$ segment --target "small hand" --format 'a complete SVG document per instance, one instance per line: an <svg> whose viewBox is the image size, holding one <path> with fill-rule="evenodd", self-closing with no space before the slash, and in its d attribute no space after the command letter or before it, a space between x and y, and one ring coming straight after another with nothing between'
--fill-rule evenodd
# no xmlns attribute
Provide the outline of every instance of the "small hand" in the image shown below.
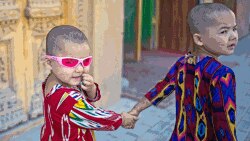
<svg viewBox="0 0 250 141"><path fill-rule="evenodd" d="M79 84L81 84L81 88L84 90L88 93L89 92L93 92L91 91L95 90L95 86L93 78L90 74L83 74L82 77L82 82Z"/></svg>
<svg viewBox="0 0 250 141"><path fill-rule="evenodd" d="M122 127L126 128L127 129L133 129L135 125L135 123L138 119L138 117L131 115L125 112L122 112L121 116L122 114L122 119L123 123L122 121Z"/></svg>

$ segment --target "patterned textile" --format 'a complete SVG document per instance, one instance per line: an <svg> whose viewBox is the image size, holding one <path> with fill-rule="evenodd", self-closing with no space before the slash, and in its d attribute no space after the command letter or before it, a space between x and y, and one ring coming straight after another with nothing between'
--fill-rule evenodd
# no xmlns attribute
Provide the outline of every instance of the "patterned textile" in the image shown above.
<svg viewBox="0 0 250 141"><path fill-rule="evenodd" d="M170 139L172 141L213 141L217 140L222 141L233 141L237 140L236 135L235 117L236 113L236 106L235 91L236 85L234 72L230 68L223 65L212 57L199 57L188 55L180 58L171 68L164 79L158 82L145 96L152 104L156 105L165 98L175 91L176 101L176 122L174 130Z"/></svg>
<svg viewBox="0 0 250 141"><path fill-rule="evenodd" d="M44 114L45 122L41 130L41 141L95 141L95 136L93 130L116 130L120 126L122 122L121 115L111 111L104 110L100 108L96 108L96 107L90 103L100 99L100 92L97 84L96 83L97 89L97 95L95 99L90 99L86 98L82 91L76 89L65 87L61 85L57 84L51 90L44 98ZM45 81L43 84L43 94L45 87Z"/></svg>

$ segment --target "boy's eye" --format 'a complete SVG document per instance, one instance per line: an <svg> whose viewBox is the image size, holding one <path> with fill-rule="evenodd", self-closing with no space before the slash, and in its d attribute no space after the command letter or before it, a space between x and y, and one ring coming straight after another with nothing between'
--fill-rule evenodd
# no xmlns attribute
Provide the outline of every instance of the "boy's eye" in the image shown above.
<svg viewBox="0 0 250 141"><path fill-rule="evenodd" d="M237 27L235 27L234 26L233 31L237 31Z"/></svg>
<svg viewBox="0 0 250 141"><path fill-rule="evenodd" d="M64 59L62 60L64 64L76 64L78 61L74 59Z"/></svg>
<svg viewBox="0 0 250 141"><path fill-rule="evenodd" d="M221 34L227 34L229 32L226 30L224 30L219 33Z"/></svg>

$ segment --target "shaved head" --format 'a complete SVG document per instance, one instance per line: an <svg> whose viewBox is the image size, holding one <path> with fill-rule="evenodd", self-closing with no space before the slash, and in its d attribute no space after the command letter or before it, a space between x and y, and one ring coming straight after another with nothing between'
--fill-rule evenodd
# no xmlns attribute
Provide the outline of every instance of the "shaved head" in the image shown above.
<svg viewBox="0 0 250 141"><path fill-rule="evenodd" d="M200 33L204 31L206 27L207 27L214 24L223 12L224 13L233 13L231 9L224 5L219 3L203 3L196 6L189 12L188 17L188 23L192 34L196 33Z"/></svg>
<svg viewBox="0 0 250 141"><path fill-rule="evenodd" d="M58 52L63 51L65 47L65 43L75 43L79 44L88 43L88 41L86 37L82 31L81 31L77 28L73 26L67 25L60 25L62 26L57 26L50 30L48 34L47 33L46 42L46 54L49 55L55 56Z"/></svg>

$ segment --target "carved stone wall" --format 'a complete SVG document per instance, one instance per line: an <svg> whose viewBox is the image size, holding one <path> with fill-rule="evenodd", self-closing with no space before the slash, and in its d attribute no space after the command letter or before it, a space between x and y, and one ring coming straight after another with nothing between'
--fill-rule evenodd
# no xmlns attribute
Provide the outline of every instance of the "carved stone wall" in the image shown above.
<svg viewBox="0 0 250 141"><path fill-rule="evenodd" d="M15 31L16 25L19 20L20 16L20 10L17 5L15 1L16 0L3 0L5 1L0 1L0 41L1 39L1 38L11 32Z"/></svg>
<svg viewBox="0 0 250 141"><path fill-rule="evenodd" d="M14 39L13 35L9 35L17 30L16 29L16 28L20 20L20 10L15 0L4 0L0 1L0 131L3 131L9 128L14 126L19 123L27 120L27 115L24 111L24 108L22 102L18 97L17 99L17 85L15 85L14 76L14 57L15 59L14 53L14 49L15 47L13 43Z"/></svg>
<svg viewBox="0 0 250 141"><path fill-rule="evenodd" d="M9 73L10 68L9 70L9 62L10 64L9 59L10 59L9 56L8 45L5 44L7 43L0 42L0 55L1 53L0 60L0 82L1 86L0 84L0 89L4 89L9 87L9 80L10 82L9 78L10 74Z"/></svg>
<svg viewBox="0 0 250 141"><path fill-rule="evenodd" d="M93 27L93 0L77 0L77 8L75 9L76 13L76 21L77 27L78 27L84 32L88 39L90 44L92 45Z"/></svg>
<svg viewBox="0 0 250 141"><path fill-rule="evenodd" d="M25 14L27 17L29 21L29 26L30 28L33 32L34 36L37 36L46 35L47 32L52 28L57 25L61 23L61 18L63 11L62 12L61 1L59 0L42 0L44 1L38 0L28 0L27 8L26 6Z"/></svg>
<svg viewBox="0 0 250 141"><path fill-rule="evenodd" d="M5 89L0 92L0 132L3 131L7 130L7 129L16 125L22 122L23 122L27 121L28 117L26 113L24 113L22 102L22 101L18 99L14 93L9 89Z"/></svg>

